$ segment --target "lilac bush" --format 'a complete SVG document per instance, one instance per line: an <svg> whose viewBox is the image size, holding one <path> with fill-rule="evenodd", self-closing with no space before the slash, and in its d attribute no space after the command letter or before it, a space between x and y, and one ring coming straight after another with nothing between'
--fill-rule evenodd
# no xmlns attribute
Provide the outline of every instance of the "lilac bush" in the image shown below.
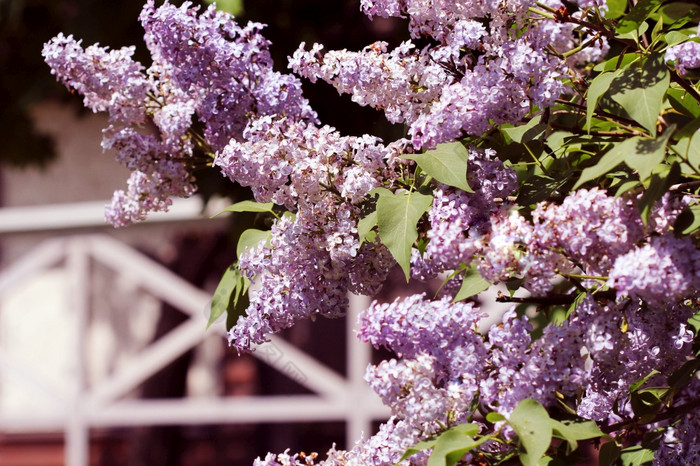
<svg viewBox="0 0 700 466"><path fill-rule="evenodd" d="M60 35L45 44L44 57L59 80L83 96L86 107L110 114L102 147L116 150L118 160L132 171L126 191L117 191L105 216L117 227L144 219L149 211L166 210L172 197L194 194L193 172L202 163L217 168L230 182L249 188L256 202L235 203L231 210L265 212L271 223L269 230L241 234L235 281L222 283L232 297L212 307L212 321L226 311L236 318L227 337L237 352L252 351L269 336L303 319L344 315L350 292L376 296L392 269L401 268L407 280L442 280L437 295L418 294L390 303L373 302L357 322L359 340L389 350L396 356L368 368L365 379L394 414L379 430L345 449L331 448L325 460L319 454L268 453L256 465L502 464L517 456L525 465L577 462L579 441L591 444L609 464L679 464L697 456L699 287L700 175L697 10L685 3L544 0L454 1L361 1L358 7L370 17L406 17L411 39L392 49L378 41L359 51L325 51L322 44L301 45L289 60L290 75L274 71L263 24L239 25L234 18L211 7L202 12L190 4L157 6L148 0L140 17L153 63L148 69L132 60L133 48L84 47L70 36ZM322 123L301 92L301 79L325 81L360 104L382 111L388 121L405 125L406 137L387 143L372 135L347 136ZM473 298L492 284L506 287L497 299L515 304L494 327L481 327L485 311ZM249 295L246 309L236 307L241 294Z"/></svg>

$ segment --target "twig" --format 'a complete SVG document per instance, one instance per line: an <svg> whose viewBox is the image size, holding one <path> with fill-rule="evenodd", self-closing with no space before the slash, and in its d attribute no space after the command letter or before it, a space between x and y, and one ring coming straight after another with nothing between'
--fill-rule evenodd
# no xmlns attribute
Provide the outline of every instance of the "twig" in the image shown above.
<svg viewBox="0 0 700 466"><path fill-rule="evenodd" d="M650 423L654 423L674 417L680 414L688 414L694 409L700 407L700 397L690 402L683 405L680 405L670 409L661 414L657 415ZM610 433L632 426L638 425L638 422L634 420L626 420L612 425L600 427L604 433Z"/></svg>
<svg viewBox="0 0 700 466"><path fill-rule="evenodd" d="M695 188L700 187L700 180L696 180L698 181L694 181L677 184L673 185L669 187L669 191L683 191L690 190Z"/></svg>

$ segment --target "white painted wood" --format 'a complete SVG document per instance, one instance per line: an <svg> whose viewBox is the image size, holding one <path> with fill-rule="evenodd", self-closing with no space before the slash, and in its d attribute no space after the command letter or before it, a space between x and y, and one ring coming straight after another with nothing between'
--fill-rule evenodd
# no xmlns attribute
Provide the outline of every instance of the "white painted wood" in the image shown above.
<svg viewBox="0 0 700 466"><path fill-rule="evenodd" d="M187 425L221 423L346 421L347 448L362 434L369 437L372 421L388 418L390 412L367 386L362 377L371 359L371 348L357 341L354 328L358 313L370 303L366 297L350 296L350 314L347 320L347 377L340 375L279 337L272 336L268 343L259 346L252 355L313 391L315 395L229 398L196 398L172 400L141 400L128 397L143 381L198 344L211 332L226 333L221 325L205 330L210 295L190 284L169 270L126 245L106 235L76 235L42 243L32 252L0 273L0 294L31 275L65 262L65 272L70 275L70 281L75 338L72 351L75 360L73 392L66 399L54 397L55 409L18 416L0 416L0 429L30 432L63 430L66 436L66 466L85 466L89 457L89 433L91 427L108 427L176 424ZM95 261L136 282L142 289L188 314L189 319L141 351L137 357L94 386L88 386L86 376L86 333L89 325L90 261ZM41 379L17 366L9 356L0 351L0 372L9 373L39 390L52 390L42 384ZM20 217L0 228L0 232L35 228ZM42 224L48 228L60 228L58 218Z"/></svg>
<svg viewBox="0 0 700 466"><path fill-rule="evenodd" d="M106 226L104 214L105 202L97 201L65 204L17 207L6 207L0 209L0 233L14 233L30 231L72 229L70 228L102 227ZM195 196L187 199L173 199L173 203L168 212L152 212L147 218L146 223L174 222L207 218L202 214L203 208L203 202L201 198Z"/></svg>

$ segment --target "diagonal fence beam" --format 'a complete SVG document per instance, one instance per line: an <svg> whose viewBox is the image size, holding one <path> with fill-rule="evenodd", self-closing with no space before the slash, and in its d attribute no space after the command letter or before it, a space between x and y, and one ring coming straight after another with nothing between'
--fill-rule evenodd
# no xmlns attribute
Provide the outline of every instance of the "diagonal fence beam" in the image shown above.
<svg viewBox="0 0 700 466"><path fill-rule="evenodd" d="M0 296L7 292L19 283L40 271L48 269L60 262L65 256L65 247L66 241L62 239L54 239L45 241L0 273Z"/></svg>
<svg viewBox="0 0 700 466"><path fill-rule="evenodd" d="M211 296L182 278L165 267L125 244L105 235L96 235L85 238L90 245L91 255L99 262L118 273L129 277L138 283L139 287L164 301L176 308L194 316L204 318L209 307Z"/></svg>

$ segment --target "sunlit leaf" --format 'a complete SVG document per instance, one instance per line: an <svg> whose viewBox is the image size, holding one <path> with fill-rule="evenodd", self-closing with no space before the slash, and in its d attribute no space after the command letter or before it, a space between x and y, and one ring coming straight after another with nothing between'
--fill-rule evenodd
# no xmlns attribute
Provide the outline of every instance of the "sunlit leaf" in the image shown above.
<svg viewBox="0 0 700 466"><path fill-rule="evenodd" d="M631 66L623 70L610 84L610 96L616 102L627 112L630 117L636 121L653 135L656 135L656 127L658 118L670 80L670 74L664 62L662 54L649 57L643 67Z"/></svg>
<svg viewBox="0 0 700 466"><path fill-rule="evenodd" d="M414 192L401 191L393 194L387 190L380 191L377 203L377 222L379 235L382 242L403 269L407 282L410 276L410 260L412 247L418 236L417 223L425 212L430 208L433 198L432 196Z"/></svg>
<svg viewBox="0 0 700 466"><path fill-rule="evenodd" d="M215 322L226 312L232 295L239 284L240 271L234 263L226 269L215 291L210 304L210 316L208 321L207 328Z"/></svg>
<svg viewBox="0 0 700 466"><path fill-rule="evenodd" d="M402 158L414 160L425 173L440 182L463 190L470 193L474 191L469 186L467 181L468 159L468 152L464 145L459 142L453 142L453 143L439 144L436 149L417 154L404 155Z"/></svg>
<svg viewBox="0 0 700 466"><path fill-rule="evenodd" d="M637 446L632 446L622 450L620 454L620 458L623 466L642 466L651 464L654 458L654 451Z"/></svg>
<svg viewBox="0 0 700 466"><path fill-rule="evenodd" d="M375 210L366 216L360 219L358 223L357 230L360 241L360 244L371 239L368 236L372 230L377 224L377 211Z"/></svg>
<svg viewBox="0 0 700 466"><path fill-rule="evenodd" d="M532 399L525 399L516 406L510 416L508 422L517 434L521 444L525 451L520 453L520 459L524 466L533 466L537 465L540 459L548 449L551 442L552 434L552 429L549 415L544 407L539 403Z"/></svg>
<svg viewBox="0 0 700 466"><path fill-rule="evenodd" d="M228 212L258 212L256 213L266 212L273 213L273 209L274 205L272 202L266 203L259 203L255 201L247 200L245 201L238 202L229 206L213 216L214 217L222 214Z"/></svg>
<svg viewBox="0 0 700 466"><path fill-rule="evenodd" d="M466 270L461 287L452 302L457 302L478 294L491 286L491 283L482 278L474 266L471 268Z"/></svg>
<svg viewBox="0 0 700 466"><path fill-rule="evenodd" d="M649 16L660 7L664 0L640 0L632 9L629 13L620 19L617 24L616 32L619 34L624 34L639 28L639 27Z"/></svg>
<svg viewBox="0 0 700 466"><path fill-rule="evenodd" d="M265 231L256 229L246 229L240 236L237 245L237 255L241 256L246 249L254 249L260 246L261 242L265 241L266 244L271 237L271 233L269 230Z"/></svg>

